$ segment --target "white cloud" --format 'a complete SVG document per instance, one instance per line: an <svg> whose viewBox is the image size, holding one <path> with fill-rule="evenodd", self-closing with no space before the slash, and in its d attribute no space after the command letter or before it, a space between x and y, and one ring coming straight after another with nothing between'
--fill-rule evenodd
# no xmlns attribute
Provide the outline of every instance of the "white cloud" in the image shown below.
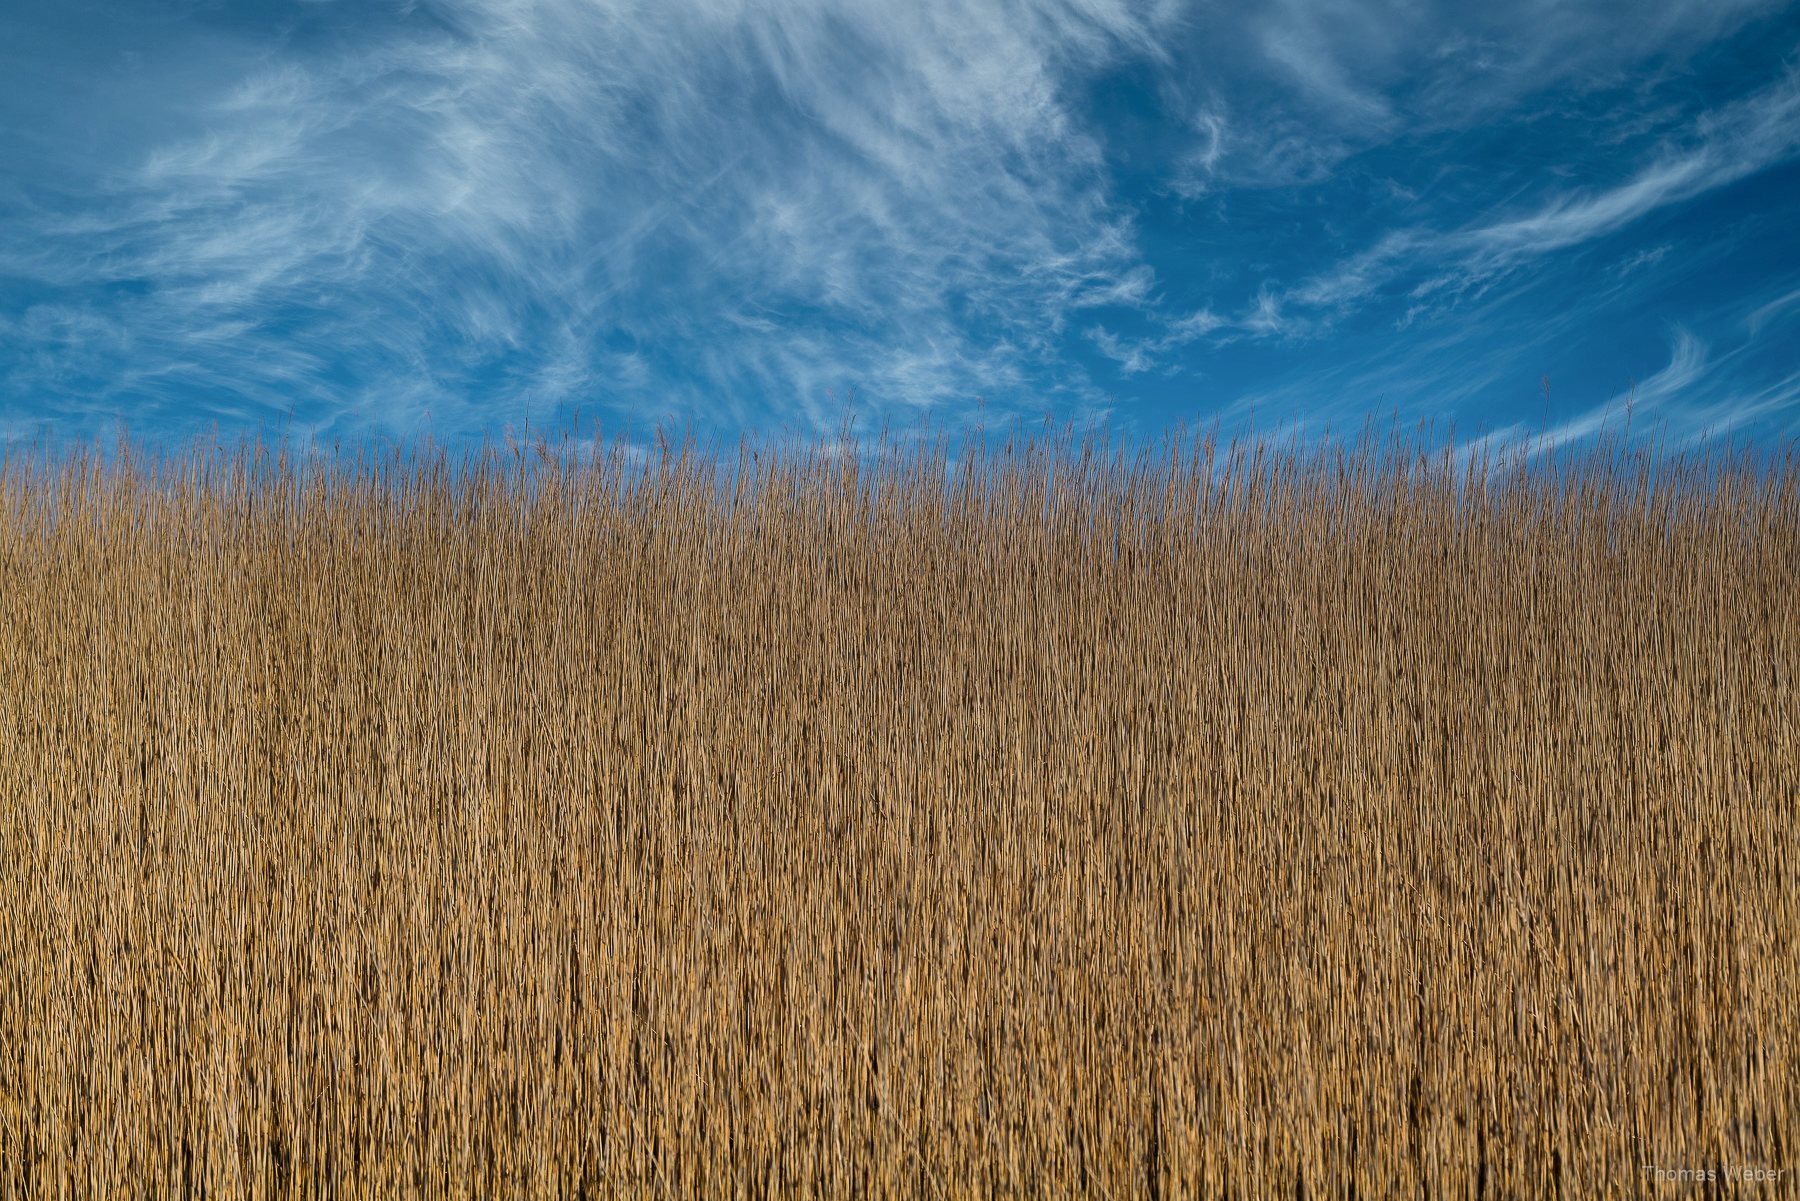
<svg viewBox="0 0 1800 1201"><path fill-rule="evenodd" d="M1455 299L1533 260L1610 235L1657 210L1725 186L1793 157L1800 149L1800 77L1790 75L1775 85L1698 120L1684 145L1668 148L1630 177L1609 189L1553 196L1522 215L1445 232L1408 227L1387 232L1377 243L1281 294L1281 300L1315 308L1342 310L1353 308L1388 283L1406 274L1430 273L1409 291L1410 298L1423 301L1437 293ZM1426 308L1419 304L1405 322Z"/></svg>
<svg viewBox="0 0 1800 1201"><path fill-rule="evenodd" d="M1621 396L1536 432L1516 423L1473 445L1501 448L1528 444L1531 449L1548 451L1587 440L1609 431L1623 437L1629 421L1640 431L1653 421L1694 411L1686 400L1721 363L1708 360L1708 346L1687 329L1677 328L1673 331L1668 364ZM1681 424L1686 428L1692 423L1684 416Z"/></svg>
<svg viewBox="0 0 1800 1201"><path fill-rule="evenodd" d="M1118 363L1122 374L1129 375L1138 374L1149 370L1154 364L1151 344L1144 342L1127 343L1103 327L1095 327L1087 333L1102 354Z"/></svg>
<svg viewBox="0 0 1800 1201"><path fill-rule="evenodd" d="M1140 264L1119 275L1108 277L1103 276L1083 283L1070 298L1069 307L1078 309L1107 306L1142 307L1150 300L1150 293L1156 282L1155 271L1147 264Z"/></svg>
<svg viewBox="0 0 1800 1201"><path fill-rule="evenodd" d="M1172 187L1178 194L1191 199L1204 195L1211 189L1226 147L1229 126L1222 112L1212 109L1199 112L1192 118L1191 125L1200 139L1178 158L1176 170L1172 180Z"/></svg>
<svg viewBox="0 0 1800 1201"><path fill-rule="evenodd" d="M1745 324L1748 334L1754 337L1771 321L1782 318L1800 302L1800 288L1796 288L1758 306L1745 317Z"/></svg>
<svg viewBox="0 0 1800 1201"><path fill-rule="evenodd" d="M1077 307L1146 304L1156 280L1109 201L1100 148L1065 105L1065 84L1125 54L1158 59L1171 9L1119 0L932 0L900 6L880 0L442 0L375 26L346 53L326 59L290 49L167 63L201 85L202 100L170 122L188 131L150 145L135 162L105 164L79 214L0 235L0 268L74 288L130 278L150 282L131 316L142 366L185 363L203 332L234 321L240 333L224 352L212 338L201 376L260 405L297 398L323 405L343 390L326 361L356 376L366 421L381 423L383 395L473 429L481 395L599 396L614 406L748 386L810 406L827 387L922 401L952 395L972 377L1021 383L1048 335ZM655 361L615 357L619 339L660 349ZM153 78L138 99L161 104Z"/></svg>
<svg viewBox="0 0 1800 1201"><path fill-rule="evenodd" d="M1793 372L1759 387L1732 388L1707 401L1683 406L1681 416L1690 441L1716 436L1729 437L1733 431L1768 417L1784 413L1791 414L1800 402L1800 372Z"/></svg>
<svg viewBox="0 0 1800 1201"><path fill-rule="evenodd" d="M1377 48L1391 43L1391 32L1383 28L1385 17L1372 7L1297 0L1285 0L1263 23L1257 39L1266 58L1288 72L1297 88L1337 124L1384 127L1395 117L1389 103L1380 91L1359 81L1343 60L1347 52L1352 56L1380 53Z"/></svg>
<svg viewBox="0 0 1800 1201"><path fill-rule="evenodd" d="M421 0L401 6L319 6L354 37L275 40L192 22L117 81L71 128L102 125L129 106L138 141L61 139L55 193L14 181L0 197L0 270L53 296L14 316L37 350L7 363L9 392L53 394L74 417L122 406L170 417L198 393L216 406L277 415L295 405L316 427L409 426L428 412L446 437L482 429L495 413L576 403L637 418L836 426L834 397L855 388L876 411L959 404L981 388L995 410L1065 402L1094 412L1109 404L1068 344L1083 344L1144 381L1207 364L1199 349L1258 339L1302 340L1389 298L1413 341L1432 314L1514 286L1547 257L1582 247L1797 153L1794 78L1677 128L1690 99L1643 85L1641 111L1604 123L1610 186L1483 184L1466 172L1382 180L1362 150L1495 118L1531 125L1520 98L1581 99L1638 71L1662 74L1759 10L1756 4L1546 5L1479 11L1444 0L1286 0L1251 11L1147 0ZM1087 85L1125 64L1164 110L1099 129ZM1152 264L1142 234L1172 190L1197 237ZM1784 317L1787 299L1764 298L1750 332ZM1174 121L1133 145L1127 126L1154 118ZM1120 194L1161 171L1156 197Z"/></svg>
<svg viewBox="0 0 1800 1201"><path fill-rule="evenodd" d="M1461 0L1280 0L1242 10L1242 18L1211 10L1205 23L1207 43L1177 91L1196 119L1189 148L1172 158L1169 188L1192 199L1226 186L1282 186L1319 181L1359 151L1425 131L1477 128L1501 113L1514 113L1527 98L1558 88L1578 93L1648 81L1681 70L1685 61L1718 39L1781 7L1780 0L1638 0L1630 4L1469 5ZM1597 139L1624 133L1644 114L1620 114L1592 132ZM1235 109L1228 140L1213 119Z"/></svg>

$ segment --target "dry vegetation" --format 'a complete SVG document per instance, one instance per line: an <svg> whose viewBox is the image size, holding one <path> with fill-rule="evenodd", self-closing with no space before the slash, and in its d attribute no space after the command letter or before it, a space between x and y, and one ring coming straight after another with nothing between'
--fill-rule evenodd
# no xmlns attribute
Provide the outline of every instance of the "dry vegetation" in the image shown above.
<svg viewBox="0 0 1800 1201"><path fill-rule="evenodd" d="M1556 465L1450 464L1392 443L1300 455L1177 441L1136 459L1064 442L1024 444L952 466L938 448L837 460L799 447L713 461L698 455L304 461L258 450L173 461L12 460L0 497L0 1196L248 1195L1375 1196L1674 1195L1643 1167L1785 1170L1758 1195L1793 1195L1800 1163L1800 593L1800 463L1593 454Z"/></svg>

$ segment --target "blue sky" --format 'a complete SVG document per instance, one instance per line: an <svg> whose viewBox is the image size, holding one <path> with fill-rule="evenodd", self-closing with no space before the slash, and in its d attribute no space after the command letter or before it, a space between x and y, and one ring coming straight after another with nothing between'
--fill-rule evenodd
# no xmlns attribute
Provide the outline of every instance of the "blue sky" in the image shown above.
<svg viewBox="0 0 1800 1201"><path fill-rule="evenodd" d="M1259 5L1109 0L14 0L0 24L0 441L108 439L121 421L135 437L179 443L209 431L460 441L570 423L639 439L657 423L729 442L746 433L830 436L853 407L858 431L1051 420L1151 437L1173 425L1353 433L1369 415L1494 440L1582 441L1633 403L1633 429L1782 441L1800 424L1800 10L1726 0L1509 4L1285 0Z"/></svg>

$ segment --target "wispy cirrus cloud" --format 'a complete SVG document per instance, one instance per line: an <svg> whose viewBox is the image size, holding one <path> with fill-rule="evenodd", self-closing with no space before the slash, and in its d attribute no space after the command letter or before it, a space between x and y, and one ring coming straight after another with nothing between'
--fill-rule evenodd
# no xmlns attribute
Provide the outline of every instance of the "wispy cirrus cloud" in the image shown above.
<svg viewBox="0 0 1800 1201"><path fill-rule="evenodd" d="M1352 305L1409 272L1433 273L1413 285L1410 294L1416 300L1451 285L1460 291L1526 263L1614 233L1657 210L1725 186L1800 154L1800 78L1790 74L1766 90L1697 120L1683 144L1662 148L1653 160L1611 187L1552 195L1522 214L1459 229L1404 228L1387 233L1375 244L1286 292L1286 299L1317 308L1341 308Z"/></svg>
<svg viewBox="0 0 1800 1201"><path fill-rule="evenodd" d="M1110 0L988 4L772 3L720 0L671 6L623 0L463 0L397 9L375 34L325 53L293 43L200 61L175 41L137 99L152 104L162 73L212 76L166 137L139 152L83 164L87 195L57 212L16 212L0 242L0 270L51 291L61 309L33 310L37 325L111 324L113 338L83 337L86 355L116 358L109 375L145 409L179 393L271 413L295 404L321 429L369 423L411 429L430 407L435 420L473 429L534 402L547 407L585 396L652 417L694 416L726 393L788 394L803 425L824 391L854 386L919 403L961 395L974 378L1003 383L1073 308L1140 300L1154 275L1136 256L1125 215L1110 212L1100 150L1064 107L1062 81L1123 54L1158 54L1156 12ZM42 364L13 362L13 390L44 386ZM100 292L136 282L144 289L125 300Z"/></svg>
<svg viewBox="0 0 1800 1201"><path fill-rule="evenodd" d="M1467 373L1471 354L1494 356L1498 319L1530 289L1562 309L1561 332L1593 319L1595 297L1621 302L1654 282L1678 247L1667 228L1657 228L1653 245L1635 241L1630 232L1688 204L1800 157L1800 77L1785 67L1763 86L1728 102L1701 109L1639 151L1637 163L1617 154L1618 177L1607 183L1569 189L1556 178L1468 221L1465 206L1431 207L1376 234L1368 244L1288 284L1262 278L1239 320L1217 322L1210 346L1245 338L1306 339L1325 347L1343 344L1346 327L1368 328L1371 318L1403 340L1419 339L1422 322L1455 322L1450 340L1462 349L1436 351ZM1640 405L1686 427L1698 427L1731 410L1744 420L1781 416L1792 394L1781 381L1758 387L1741 375L1759 355L1751 344L1763 327L1786 311L1791 292L1756 305L1726 301L1721 308L1740 313L1750 339L1709 363L1706 342L1687 329L1677 334L1668 365L1637 386ZM1573 259L1610 240L1622 247L1608 287L1563 299L1544 297ZM1133 340L1114 337L1100 348L1128 374L1153 372L1182 338L1153 334ZM1340 407L1331 373L1312 372L1297 386L1251 391L1266 406L1283 402L1332 412ZM1558 442L1591 437L1603 427L1608 403L1596 400L1589 409L1537 433ZM1398 365L1416 356L1382 350L1370 360L1390 371L1384 391L1424 398L1417 374ZM1539 332L1531 332L1510 349L1555 357ZM1433 390L1446 409L1468 390L1440 377ZM1379 387L1379 370L1356 370L1362 395ZM1459 224L1430 222L1447 216L1466 218ZM1543 329L1559 321L1551 312Z"/></svg>
<svg viewBox="0 0 1800 1201"><path fill-rule="evenodd" d="M1668 364L1631 389L1625 397L1623 406L1611 403L1594 407L1574 418L1562 421L1542 432L1534 441L1548 449L1592 438L1621 419L1621 407L1627 420L1640 416L1650 421L1666 415L1662 411L1694 389L1709 368L1708 347L1688 330L1678 328L1673 331Z"/></svg>
<svg viewBox="0 0 1800 1201"><path fill-rule="evenodd" d="M1380 404L1506 428L1544 373L1557 375L1566 431L1638 373L1681 384L1658 407L1684 421L1734 403L1772 429L1793 417L1779 342L1800 257L1774 177L1800 159L1800 104L1790 60L1800 21L1774 2L1550 4L1503 10L1396 0L1293 0L1240 10L1174 0L678 0L382 0L266 11L244 3L73 1L19 18L0 54L0 427L96 432L116 416L153 433L285 422L320 436L432 431L456 439L581 410L612 425L695 422L716 432L836 429L850 392L872 424L928 412L954 423L1043 410L1157 428L1173 416L1281 411L1320 427ZM1691 337L1701 369L1665 375L1685 355Z"/></svg>
<svg viewBox="0 0 1800 1201"><path fill-rule="evenodd" d="M1648 437L1668 440L1675 446L1690 446L1706 438L1729 437L1740 428L1791 409L1800 399L1800 370L1760 384L1748 384L1731 373L1731 363L1745 351L1743 346L1719 355L1690 331L1676 326L1670 333L1667 365L1619 393L1570 417L1538 426L1518 421L1464 444L1466 449L1551 451L1606 435L1623 439L1634 429Z"/></svg>

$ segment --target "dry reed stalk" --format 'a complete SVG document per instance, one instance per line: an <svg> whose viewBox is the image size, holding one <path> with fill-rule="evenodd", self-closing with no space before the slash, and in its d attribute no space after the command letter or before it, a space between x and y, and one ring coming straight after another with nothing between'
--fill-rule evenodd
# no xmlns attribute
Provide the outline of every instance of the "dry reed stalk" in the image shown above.
<svg viewBox="0 0 1800 1201"><path fill-rule="evenodd" d="M11 461L0 474L0 1195L1296 1196L1634 1196L1666 1191L1644 1167L1782 1170L1767 1195L1800 1193L1800 812L1800 464L1603 453L1532 471L1519 461L1452 462L1370 443L1312 453L1178 441L1134 458L1067 442L1014 444L948 468L943 448L833 458L798 448L738 455L735 474L687 448L636 467L620 452L578 464L548 453L299 462L263 449L174 460Z"/></svg>

